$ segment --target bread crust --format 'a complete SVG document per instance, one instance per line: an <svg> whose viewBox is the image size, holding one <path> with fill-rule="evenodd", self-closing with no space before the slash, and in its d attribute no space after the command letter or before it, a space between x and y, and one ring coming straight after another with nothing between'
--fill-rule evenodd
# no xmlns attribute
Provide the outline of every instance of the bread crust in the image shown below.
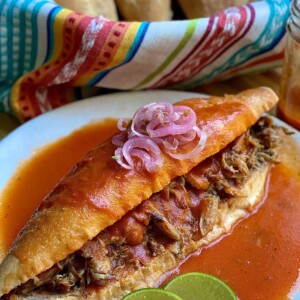
<svg viewBox="0 0 300 300"><path fill-rule="evenodd" d="M118 220L130 210L135 207L154 193L159 191L164 187L174 178L185 174L202 161L218 152L253 125L263 113L269 110L277 101L277 96L269 88L260 88L246 91L235 96L215 97L208 99L190 99L179 102L176 104L190 106L197 114L199 127L207 132L208 136L206 144L202 152L197 156L183 161L175 160L169 156L163 154L163 167L154 173L130 171L123 169L111 158L114 154L115 146L108 140L91 151L63 178L49 195L42 202L28 223L20 233L0 267L0 296L7 293L17 286L42 272L80 248L104 229Z"/></svg>
<svg viewBox="0 0 300 300"><path fill-rule="evenodd" d="M170 0L150 0L152 1L146 0L116 0L116 4L121 14L125 20L130 21L164 21L171 20L172 17L171 2Z"/></svg>
<svg viewBox="0 0 300 300"><path fill-rule="evenodd" d="M91 17L95 17L102 16L110 20L118 21L118 16L116 7L115 2L114 0L104 0L106 1L100 0L57 0L56 2L63 7L70 9L79 13L84 14Z"/></svg>
<svg viewBox="0 0 300 300"><path fill-rule="evenodd" d="M225 9L232 6L238 6L249 3L249 1L247 0L222 0L224 1L212 0L208 1L202 0L178 0L179 3L186 17L190 19L203 17L207 17L212 16Z"/></svg>

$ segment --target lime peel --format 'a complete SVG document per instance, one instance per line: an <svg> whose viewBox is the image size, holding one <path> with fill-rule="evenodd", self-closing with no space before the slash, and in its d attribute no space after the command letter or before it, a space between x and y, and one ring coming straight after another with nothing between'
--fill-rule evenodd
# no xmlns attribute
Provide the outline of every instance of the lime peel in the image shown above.
<svg viewBox="0 0 300 300"><path fill-rule="evenodd" d="M237 300L238 298L228 285L220 279L209 274L197 272L193 272L185 274L176 277L167 284L164 289L158 288L145 288L134 291L124 297L123 300L220 300L218 299L227 300Z"/></svg>
<svg viewBox="0 0 300 300"><path fill-rule="evenodd" d="M123 300L172 300L183 300L181 297L169 291L163 290L165 289L155 288L143 288L145 289L140 289L132 292L124 297Z"/></svg>
<svg viewBox="0 0 300 300"><path fill-rule="evenodd" d="M227 300L237 300L238 298L229 286L221 280L209 274L196 272L184 274L175 278L166 285L164 289L172 292L180 296L184 300L214 300L218 299Z"/></svg>

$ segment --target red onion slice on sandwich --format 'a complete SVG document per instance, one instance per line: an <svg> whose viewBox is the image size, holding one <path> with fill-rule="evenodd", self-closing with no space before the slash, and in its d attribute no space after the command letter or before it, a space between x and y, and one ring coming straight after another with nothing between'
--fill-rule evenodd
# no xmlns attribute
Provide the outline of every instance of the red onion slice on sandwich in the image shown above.
<svg viewBox="0 0 300 300"><path fill-rule="evenodd" d="M130 123L128 119L121 118L118 123L118 127L121 132L113 138L112 143L118 147L113 158L123 167L127 169L136 169L140 170L145 167L148 172L155 172L163 165L161 153L162 151L175 159L182 160L191 158L199 154L202 150L206 143L207 134L200 129L197 125L197 117L195 112L189 106L176 106L166 102L152 103L139 108ZM184 146L194 141L195 139L199 140L193 149L186 152Z"/></svg>

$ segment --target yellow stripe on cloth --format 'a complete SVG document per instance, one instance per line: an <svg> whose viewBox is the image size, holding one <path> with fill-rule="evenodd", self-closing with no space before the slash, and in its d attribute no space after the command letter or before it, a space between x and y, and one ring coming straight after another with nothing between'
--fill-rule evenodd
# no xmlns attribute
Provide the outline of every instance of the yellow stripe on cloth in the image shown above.
<svg viewBox="0 0 300 300"><path fill-rule="evenodd" d="M74 13L73 11L66 9L62 9L56 16L54 24L54 32L53 34L55 38L54 41L54 46L53 51L50 58L46 63L46 64L54 62L59 56L61 54L63 43L63 32L65 24L66 19L70 14Z"/></svg>

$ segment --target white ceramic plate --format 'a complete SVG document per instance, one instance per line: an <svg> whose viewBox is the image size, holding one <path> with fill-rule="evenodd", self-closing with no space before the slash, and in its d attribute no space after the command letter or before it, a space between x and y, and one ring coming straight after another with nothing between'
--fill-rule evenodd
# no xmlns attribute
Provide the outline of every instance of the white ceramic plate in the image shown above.
<svg viewBox="0 0 300 300"><path fill-rule="evenodd" d="M15 130L6 137L0 143L0 196L2 190L14 172L21 161L29 158L35 149L66 135L92 121L110 117L116 118L123 117L130 117L135 112L137 108L145 104L156 101L164 101L175 102L185 98L204 96L199 94L187 92L175 91L144 91L140 92L124 92L95 97L67 105L40 116L26 123ZM283 125L296 132L296 130L287 125L278 119L274 118L277 125ZM298 132L292 136L300 144L300 133ZM298 294L293 300L300 299Z"/></svg>

